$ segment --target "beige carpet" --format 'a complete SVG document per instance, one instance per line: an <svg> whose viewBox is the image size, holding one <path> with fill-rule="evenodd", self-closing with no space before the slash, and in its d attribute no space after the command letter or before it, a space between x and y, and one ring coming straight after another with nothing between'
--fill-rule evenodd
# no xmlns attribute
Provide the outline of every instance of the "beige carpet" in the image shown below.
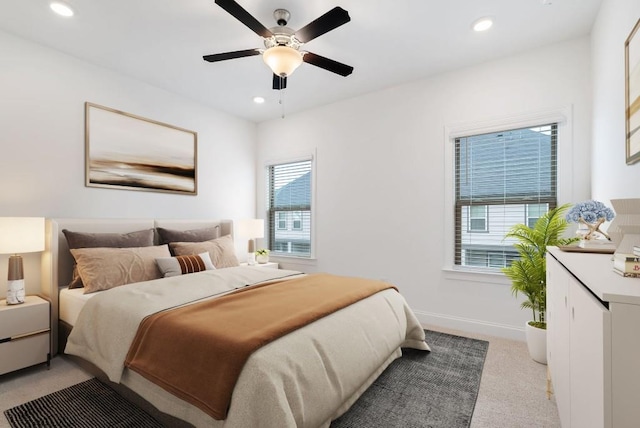
<svg viewBox="0 0 640 428"><path fill-rule="evenodd" d="M525 343L452 330L426 325L428 329L486 340L490 342L479 393L472 421L471 428L549 428L560 427L555 401L546 399L546 366L537 363L530 359ZM27 369L0 377L0 428L8 428L9 424L2 412L7 409L90 378L91 376L68 359L59 356L53 359L49 370L43 365Z"/></svg>
<svg viewBox="0 0 640 428"><path fill-rule="evenodd" d="M477 401L470 428L560 428L560 423L554 396L549 401L546 396L546 366L533 361L529 356L526 343L426 325L425 328L489 341L489 347L485 363Z"/></svg>

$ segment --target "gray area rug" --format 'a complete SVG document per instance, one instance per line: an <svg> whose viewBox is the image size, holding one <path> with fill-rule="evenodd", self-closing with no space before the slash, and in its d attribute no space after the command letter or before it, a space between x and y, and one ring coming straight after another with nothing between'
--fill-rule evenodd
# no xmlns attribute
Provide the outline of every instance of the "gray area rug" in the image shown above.
<svg viewBox="0 0 640 428"><path fill-rule="evenodd" d="M474 409L487 350L488 342L426 330L427 340L431 348L431 352L404 349L402 358L395 360L353 406L350 410L332 423L331 428L468 428ZM143 411L94 378L7 410L4 413L13 428L60 427L94 428L109 427L162 427L160 423Z"/></svg>
<svg viewBox="0 0 640 428"><path fill-rule="evenodd" d="M403 357L394 361L348 411L331 424L331 428L468 428L473 414L489 342L425 330L427 342L431 348L431 352L403 349Z"/></svg>
<svg viewBox="0 0 640 428"><path fill-rule="evenodd" d="M59 427L70 428L96 428L131 427L150 428L163 427L160 423L143 411L120 396L116 392L94 378L47 395L5 411L4 413L13 428Z"/></svg>

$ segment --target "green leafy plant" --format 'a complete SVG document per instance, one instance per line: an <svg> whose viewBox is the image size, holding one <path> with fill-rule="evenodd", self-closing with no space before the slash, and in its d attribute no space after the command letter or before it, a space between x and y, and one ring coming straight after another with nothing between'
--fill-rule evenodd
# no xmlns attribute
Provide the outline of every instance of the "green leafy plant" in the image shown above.
<svg viewBox="0 0 640 428"><path fill-rule="evenodd" d="M258 256L268 256L269 254L269 250L267 249L259 249L254 253Z"/></svg>
<svg viewBox="0 0 640 428"><path fill-rule="evenodd" d="M520 306L524 309L531 309L533 313L533 320L528 323L535 327L546 329L545 313L546 309L546 258L547 246L568 245L580 239L576 237L568 238L561 237L569 224L562 214L569 208L570 204L566 204L549 211L539 218L533 228L523 224L515 224L505 236L505 238L515 238L518 242L514 244L521 258L512 262L510 266L502 268L503 273L512 280L511 292L517 297L520 292L527 298Z"/></svg>

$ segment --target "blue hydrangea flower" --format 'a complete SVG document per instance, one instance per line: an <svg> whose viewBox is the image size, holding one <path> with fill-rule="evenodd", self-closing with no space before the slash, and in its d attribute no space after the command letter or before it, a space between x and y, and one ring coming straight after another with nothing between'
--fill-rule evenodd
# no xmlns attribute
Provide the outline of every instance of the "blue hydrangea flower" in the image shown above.
<svg viewBox="0 0 640 428"><path fill-rule="evenodd" d="M568 222L578 222L581 218L588 223L595 223L598 219L603 218L607 221L611 221L616 216L612 209L606 206L601 202L593 200L589 200L574 205L567 213L565 217Z"/></svg>

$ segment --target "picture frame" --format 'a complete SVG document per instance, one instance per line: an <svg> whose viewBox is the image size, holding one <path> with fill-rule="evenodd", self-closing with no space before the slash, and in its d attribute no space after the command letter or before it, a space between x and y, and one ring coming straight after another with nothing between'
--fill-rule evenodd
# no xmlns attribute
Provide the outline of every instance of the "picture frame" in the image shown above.
<svg viewBox="0 0 640 428"><path fill-rule="evenodd" d="M91 187L197 195L197 133L189 130L85 101L85 186Z"/></svg>
<svg viewBox="0 0 640 428"><path fill-rule="evenodd" d="M640 18L625 42L625 126L626 148L626 163L630 165L640 161L640 33Z"/></svg>

